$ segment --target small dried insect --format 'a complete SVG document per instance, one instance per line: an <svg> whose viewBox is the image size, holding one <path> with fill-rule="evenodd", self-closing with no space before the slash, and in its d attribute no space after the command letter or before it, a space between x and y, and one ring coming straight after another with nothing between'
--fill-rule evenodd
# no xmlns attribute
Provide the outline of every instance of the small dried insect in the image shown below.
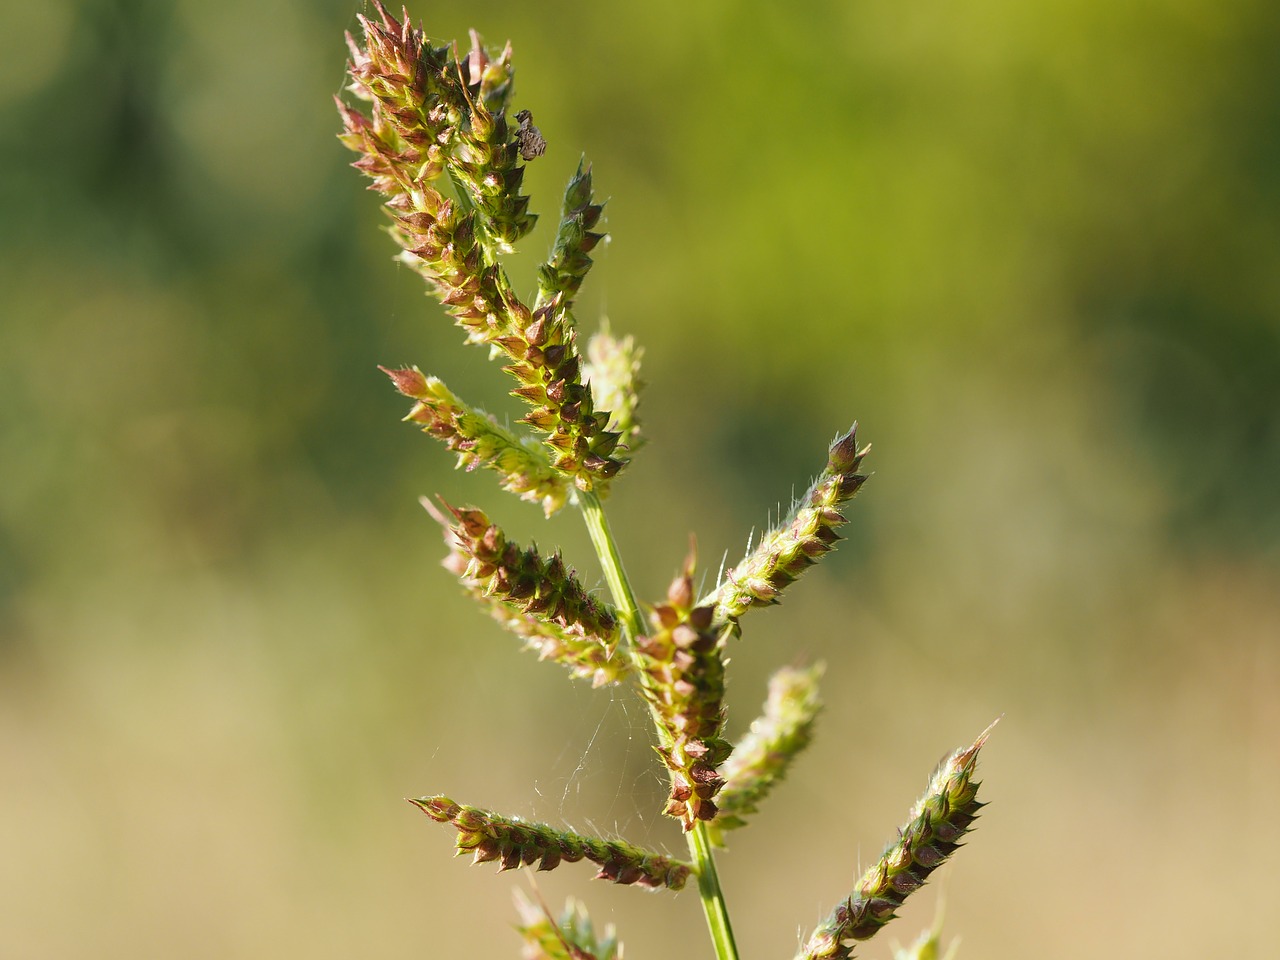
<svg viewBox="0 0 1280 960"><path fill-rule="evenodd" d="M547 142L537 127L533 125L531 112L526 109L518 112L515 117L519 124L516 134L520 153L523 160L530 161L544 154L547 146Z"/></svg>

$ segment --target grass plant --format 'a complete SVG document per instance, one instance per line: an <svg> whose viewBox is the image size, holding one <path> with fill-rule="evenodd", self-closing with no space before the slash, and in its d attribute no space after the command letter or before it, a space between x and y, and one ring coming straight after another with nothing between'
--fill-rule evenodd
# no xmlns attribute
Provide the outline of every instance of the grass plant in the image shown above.
<svg viewBox="0 0 1280 960"><path fill-rule="evenodd" d="M416 368L385 370L396 390L414 402L406 418L455 453L460 467L496 472L502 488L552 514L569 506L581 512L604 572L610 599L594 597L562 559L513 542L480 508L424 503L442 530L447 549L444 565L488 613L533 651L596 686L629 685L647 706L669 790L661 812L684 832L689 860L681 861L620 841L588 836L432 796L412 800L431 820L456 828L456 850L504 870L535 865L541 871L584 860L612 883L678 891L692 878L703 904L716 960L737 960L738 950L715 862L727 832L746 826L814 735L821 668L783 667L771 680L763 712L736 746L724 734L725 655L752 609L779 603L782 593L837 543L845 509L866 480L855 425L831 442L820 474L777 526L765 533L704 597L695 592L696 559L691 550L664 597L642 607L631 586L602 505L645 440L638 419L640 351L631 339L599 331L581 349L573 304L603 233L589 165L580 163L569 179L554 245L527 296L515 290L501 262L535 225L522 185L525 165L544 155L546 140L527 109L513 114L513 48L489 49L473 31L468 49L433 43L403 15L398 19L374 0L375 17L360 17L361 39L348 35L350 90L357 105L337 99L345 144L384 201L401 262L414 269L472 342L501 360L526 411L512 430ZM797 960L841 960L890 921L906 898L954 853L979 812L975 763L990 730L944 759L888 849L798 949ZM571 900L560 918L525 898L518 905L527 958L612 960L621 950L611 926L597 934L583 905ZM900 960L938 956L937 931L895 954Z"/></svg>

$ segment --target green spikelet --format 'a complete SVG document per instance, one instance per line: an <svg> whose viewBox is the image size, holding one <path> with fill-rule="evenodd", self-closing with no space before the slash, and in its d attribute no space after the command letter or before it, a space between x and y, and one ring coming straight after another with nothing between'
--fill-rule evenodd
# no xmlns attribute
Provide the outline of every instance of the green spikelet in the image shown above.
<svg viewBox="0 0 1280 960"><path fill-rule="evenodd" d="M794 506L788 518L764 535L755 549L729 571L707 602L714 603L717 620L735 623L749 608L779 603L781 591L821 557L832 550L841 537L834 531L847 520L838 510L840 504L852 498L865 480L857 471L869 447L857 448L855 423L849 432L833 441L829 449L828 463L819 477Z"/></svg>
<svg viewBox="0 0 1280 960"><path fill-rule="evenodd" d="M553 919L544 904L532 902L522 891L517 890L515 897L516 907L521 919L516 928L525 941L523 960L617 960L621 955L621 947L612 924L607 925L598 936L584 905L573 898L569 898L558 920Z"/></svg>
<svg viewBox="0 0 1280 960"><path fill-rule="evenodd" d="M645 385L639 378L640 364L643 351L637 347L632 337L615 338L607 329L594 334L588 343L588 361L584 368L584 377L588 382L597 408L610 412L609 430L618 435L618 447L626 451L629 459L645 442L637 416L640 389Z"/></svg>
<svg viewBox="0 0 1280 960"><path fill-rule="evenodd" d="M438 439L458 455L458 466L467 470L483 467L500 474L502 488L528 501L539 503L548 517L565 505L569 490L565 477L551 468L542 446L522 439L498 424L492 416L470 406L460 399L438 378L424 376L417 368L391 369L380 367L391 379L400 393L418 401L405 420L419 424L424 432Z"/></svg>
<svg viewBox="0 0 1280 960"><path fill-rule="evenodd" d="M498 862L500 871L538 863L537 870L552 870L562 862L590 861L599 868L595 879L606 879L618 884L678 890L683 887L690 873L689 865L617 840L604 840L500 815L483 809L458 804L443 795L409 800L436 822L450 823L459 831L454 845L458 855L471 854L474 863Z"/></svg>
<svg viewBox="0 0 1280 960"><path fill-rule="evenodd" d="M930 874L954 853L983 805L975 799L979 784L972 779L979 752L995 724L991 725L971 746L955 751L939 766L895 842L863 876L854 892L815 930L798 954L795 960L845 960L852 956L852 942L869 939L894 917L907 896L923 885Z"/></svg>
<svg viewBox="0 0 1280 960"><path fill-rule="evenodd" d="M606 235L593 231L601 219L603 205L593 203L591 168L581 159L577 171L567 185L563 202L562 217L551 256L538 270L537 306L541 306L557 300L567 308L572 302L593 262L589 254Z"/></svg>
<svg viewBox="0 0 1280 960"><path fill-rule="evenodd" d="M756 812L759 804L785 776L791 763L810 743L815 720L821 708L816 685L824 670L820 664L806 670L785 667L776 672L769 682L768 695L763 714L753 722L748 732L738 743L720 771L726 782L717 800L721 812L713 824L713 839L723 844L723 832L745 826L747 816Z"/></svg>

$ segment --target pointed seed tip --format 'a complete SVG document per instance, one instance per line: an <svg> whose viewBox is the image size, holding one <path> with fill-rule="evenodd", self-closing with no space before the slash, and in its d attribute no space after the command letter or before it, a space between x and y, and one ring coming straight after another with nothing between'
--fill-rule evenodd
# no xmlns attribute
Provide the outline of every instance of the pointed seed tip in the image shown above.
<svg viewBox="0 0 1280 960"><path fill-rule="evenodd" d="M450 526L450 521L435 505L430 498L424 495L419 498L419 503L437 523L446 528ZM442 505L450 512L456 512L454 508L441 496L437 494L437 497Z"/></svg>
<svg viewBox="0 0 1280 960"><path fill-rule="evenodd" d="M985 743L999 722L1004 718L1005 714L1003 713L989 724L974 742L974 748L981 748Z"/></svg>

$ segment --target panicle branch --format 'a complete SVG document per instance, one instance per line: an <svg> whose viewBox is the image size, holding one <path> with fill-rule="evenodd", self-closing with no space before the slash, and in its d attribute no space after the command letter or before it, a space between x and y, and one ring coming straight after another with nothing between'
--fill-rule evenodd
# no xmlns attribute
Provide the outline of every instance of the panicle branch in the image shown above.
<svg viewBox="0 0 1280 960"><path fill-rule="evenodd" d="M713 820L718 810L714 798L725 782L717 769L729 756L733 747L721 736L724 720L724 634L715 629L712 606L694 606L693 580L694 562L692 554L668 590L667 601L652 608L649 634L635 639L633 660L640 673L640 688L659 724L660 742L656 749L670 772L671 790L664 813L681 821L686 832L698 821Z"/></svg>
<svg viewBox="0 0 1280 960"><path fill-rule="evenodd" d="M606 328L592 336L587 346L588 360L583 371L597 406L612 413L608 428L619 435L618 448L625 449L631 457L645 442L637 416L639 393L645 383L639 379L640 363L643 352L630 335L617 339Z"/></svg>
<svg viewBox="0 0 1280 960"><path fill-rule="evenodd" d="M567 185L563 202L562 217L551 255L538 271L538 289L536 305L542 306L558 299L567 307L571 304L593 262L589 254L606 235L593 230L600 221L604 205L593 203L591 167L580 160L577 170Z"/></svg>
<svg viewBox="0 0 1280 960"><path fill-rule="evenodd" d="M550 277L565 289L532 310L522 303L496 259L532 228L534 218L522 193L521 144L529 130L512 130L506 119L513 75L509 45L495 59L474 35L471 51L460 61L455 47L434 47L407 20L399 21L374 0L378 18L360 17L365 45L349 37L351 92L372 105L368 116L338 102L344 126L341 142L361 156L354 165L372 179L372 188L388 197L385 205L393 220L392 236L402 248L401 259L420 274L473 342L485 344L507 356L507 370L519 384L513 392L533 408L522 420L542 434L554 469L585 491L616 475L624 463L613 456L619 434L608 429L610 413L598 410L582 378L574 325L567 303L590 263L585 253L600 238L588 229L599 217L599 208L590 202L590 182L576 176L569 191L577 205L568 211L561 255L552 254ZM450 200L435 185L444 178L457 195Z"/></svg>
<svg viewBox="0 0 1280 960"><path fill-rule="evenodd" d="M504 533L480 509L447 507L453 522L424 499L423 505L442 526L450 553L443 563L503 624L523 639L545 659L553 659L567 666L575 676L591 678L595 686L616 682L630 671L625 658L616 651L621 635L617 613L611 605L589 594L557 554L544 560L535 548L523 548L508 541Z"/></svg>
<svg viewBox="0 0 1280 960"><path fill-rule="evenodd" d="M391 369L380 367L390 378L400 393L417 401L405 420L419 424L425 433L441 441L458 455L458 466L469 471L479 467L491 469L500 475L502 488L525 500L540 503L547 517L559 510L567 500L569 488L563 475L553 470L541 445L532 444L499 425L494 417L464 403L438 378L424 376L417 368Z"/></svg>
<svg viewBox="0 0 1280 960"><path fill-rule="evenodd" d="M520 192L524 174L518 140L509 128L504 111L491 112L479 83L472 87L462 79L463 66L457 63L458 87L466 103L466 123L458 128L456 145L449 155L449 172L466 192L495 251L503 253L512 252L515 243L533 229L537 216L528 212L529 198ZM505 96L494 97L491 91L489 100L505 101ZM509 71L505 80L509 89L511 80ZM505 52L509 65L510 47Z"/></svg>
<svg viewBox="0 0 1280 960"><path fill-rule="evenodd" d="M716 620L734 623L751 607L778 604L783 589L834 547L841 538L835 529L847 521L837 507L854 496L866 478L857 472L870 447L857 447L855 423L849 432L839 437L830 445L827 465L814 483L797 502L786 519L763 536L756 548L725 575L723 580L707 601L715 606Z"/></svg>
<svg viewBox="0 0 1280 960"><path fill-rule="evenodd" d="M459 831L455 843L458 855L471 854L475 863L498 861L501 871L538 863L538 870L552 870L562 862L575 862L585 859L600 867L595 877L623 885L635 884L650 889L665 888L677 891L684 886L691 869L689 865L617 840L604 840L500 815L490 811L458 804L443 795L409 800L433 820L451 824Z"/></svg>
<svg viewBox="0 0 1280 960"><path fill-rule="evenodd" d="M993 729L994 723L969 746L952 752L939 766L896 840L863 876L852 896L837 906L830 916L814 931L795 960L845 960L852 956L853 942L868 939L893 918L908 895L923 885L930 874L953 854L984 805L975 799L979 784L972 780L979 752Z"/></svg>
<svg viewBox="0 0 1280 960"><path fill-rule="evenodd" d="M821 664L807 669L785 667L777 671L769 681L767 698L762 715L753 722L748 732L736 745L732 754L720 770L726 782L718 798L720 814L714 823L713 837L723 844L722 832L745 826L747 816L756 812L759 804L785 776L792 762L810 743L816 718L821 708L817 686L824 669Z"/></svg>

